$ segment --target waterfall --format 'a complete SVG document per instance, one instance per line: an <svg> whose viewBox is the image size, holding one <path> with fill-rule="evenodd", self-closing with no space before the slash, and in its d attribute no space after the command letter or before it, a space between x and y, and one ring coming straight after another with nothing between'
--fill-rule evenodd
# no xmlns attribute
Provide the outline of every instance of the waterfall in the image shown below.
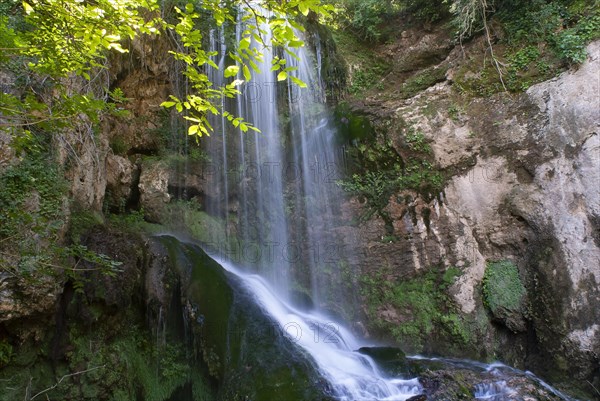
<svg viewBox="0 0 600 401"><path fill-rule="evenodd" d="M209 244L209 248L216 249L221 256L216 256L222 266L241 277L265 312L297 342L314 360L319 370L340 400L405 400L419 393L421 388L417 380L384 377L370 357L355 351L363 345L349 330L317 310L309 313L294 306L292 293L300 288L311 296L315 306L327 305L334 299L342 300L340 291L335 290L336 272L339 253L336 249L335 220L343 196L335 181L340 178L342 150L336 141L336 133L325 105L320 73L321 54L313 55L304 47L297 50L296 57L285 55L286 67L297 68L289 74L308 84L310 88L302 89L288 82L278 83L271 66L275 55L271 46L269 33L266 28L262 36L265 46L255 40L252 45L262 49L263 57L257 62L260 72L254 72L252 81L244 84L241 95L232 101L223 98L222 107L258 127L262 132L238 134L221 118L211 120L216 135L209 142L214 197L207 204L208 213L224 218L227 244ZM211 51L217 52L212 61L223 68L227 51L226 36L222 27L211 32ZM212 72L210 78L217 86L226 83L218 72ZM241 18L235 28L238 42L244 29Z"/></svg>
<svg viewBox="0 0 600 401"><path fill-rule="evenodd" d="M230 272L238 276L254 296L256 301L284 332L313 358L321 374L330 384L336 398L342 401L403 401L421 393L422 388L417 378L393 378L385 376L370 357L355 351L365 345L345 327L319 312L305 312L282 300L268 281L258 275L245 273L230 261L213 254L213 259Z"/></svg>
<svg viewBox="0 0 600 401"><path fill-rule="evenodd" d="M211 161L212 196L207 203L209 213L224 219L224 237L232 239L225 244L212 244L223 253L230 255L232 259L245 262L248 267L268 278L283 298L288 299L292 289L308 292L316 304L325 305L333 299L342 299L333 282L340 279L336 274L339 253L333 221L342 198L342 192L334 182L341 177L343 149L336 143L336 133L325 107L320 74L321 55L312 56L304 46L296 51L298 58L285 54L286 66L297 69L289 74L309 84L309 88L302 89L290 82L277 83L276 72L271 71L272 61L276 55L271 47L268 28L261 37L265 45L254 40L253 45L263 51L263 58L256 63L260 71L254 73L251 81L244 84L241 95L234 99L222 99L224 109L258 127L262 132L241 133L220 117L211 120L215 134L207 146ZM212 59L221 71L209 70L209 78L218 86L225 84L222 74L227 52L226 36L222 27L211 31L210 40L211 51L216 52ZM236 41L245 28L241 18L235 28Z"/></svg>
<svg viewBox="0 0 600 401"><path fill-rule="evenodd" d="M251 296L252 301L310 358L318 372L326 381L334 399L342 401L404 401L425 391L417 378L390 376L381 370L371 357L356 351L370 345L359 339L337 319L331 317L332 306L347 303L351 286L343 287L342 256L347 267L355 261L341 249L342 240L337 232L341 219L339 206L345 200L335 181L343 177L345 153L326 107L321 71L322 58L318 36L315 45L315 55L303 47L295 50L295 56L271 49L269 30L263 25L260 42L253 38L252 46L261 49L263 54L251 81L245 83L236 99L221 99L223 109L258 127L262 132L242 133L235 129L222 117L211 119L215 134L207 143L210 162L206 167L207 181L212 186L205 204L207 212L223 221L222 232L213 235L226 243L205 243L204 247L221 266L238 278ZM218 87L226 84L221 71L234 62L228 57L228 39L235 32L235 41L239 42L245 29L242 12L235 27L214 28L209 35L213 61L220 71L209 71L209 77ZM489 372L486 379L472 388L474 398L495 400L513 396L514 390L504 379L505 375ZM308 84L308 88L302 89L288 81L279 83L271 67L276 57L283 58L291 76ZM459 360L446 363L488 371L501 365L488 365ZM562 399L568 399L532 375L534 381ZM311 302L298 303L298 292L308 296ZM410 359L427 359L416 355ZM236 79L245 79L240 72Z"/></svg>

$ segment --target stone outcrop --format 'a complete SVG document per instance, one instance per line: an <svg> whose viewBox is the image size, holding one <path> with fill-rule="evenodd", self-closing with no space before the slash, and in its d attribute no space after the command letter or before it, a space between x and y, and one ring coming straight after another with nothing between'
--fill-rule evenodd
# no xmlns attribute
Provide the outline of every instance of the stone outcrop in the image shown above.
<svg viewBox="0 0 600 401"><path fill-rule="evenodd" d="M169 174L169 168L163 163L158 163L146 163L142 168L139 185L140 197L140 202L144 209L146 216L153 221L159 222L165 206L171 198L168 192Z"/></svg>
<svg viewBox="0 0 600 401"><path fill-rule="evenodd" d="M344 227L345 233L350 246L359 246L364 274L375 274L385 266L390 277L410 276L432 265L460 267L461 274L449 290L464 319L474 319L485 311L481 288L487 264L493 261L507 260L517 265L528 296L528 306L513 324L490 323L478 345L488 355L495 354L515 365L536 371L557 383L592 391L586 381L598 384L600 300L600 88L598 72L600 68L600 41L588 46L589 60L578 69L567 71L555 79L532 86L525 94L510 96L501 93L488 98L460 99L453 94L450 82L438 84L406 101L370 99L354 106L355 111L368 115L379 132L387 132L397 148L402 141L402 131L393 127L410 127L424 134L432 149L432 156L446 178L443 192L430 203L417 194L404 192L391 197L385 210L392 218L394 241L381 241L386 234L384 221L376 216L358 227ZM381 310L380 318L402 325L402 313ZM355 198L344 206L349 211L365 211ZM452 53L445 62L453 64Z"/></svg>

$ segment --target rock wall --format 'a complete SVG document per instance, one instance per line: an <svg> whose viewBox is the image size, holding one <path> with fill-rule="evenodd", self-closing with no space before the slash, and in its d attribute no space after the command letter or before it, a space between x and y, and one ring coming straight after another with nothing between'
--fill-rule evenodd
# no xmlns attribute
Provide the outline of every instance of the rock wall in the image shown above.
<svg viewBox="0 0 600 401"><path fill-rule="evenodd" d="M437 198L429 202L418 194L405 191L391 196L386 209L393 222L395 241L383 241L385 222L376 216L358 227L345 227L347 238L362 239L356 243L350 240L347 246L359 246L362 254L362 273L373 276L385 269L387 280L414 276L433 265L460 268L460 275L448 290L464 321L484 320L470 345L484 358L499 358L533 371L575 393L580 390L589 396L600 383L599 359L600 355L600 135L600 41L588 46L589 60L576 70L569 70L552 80L533 86L525 93L518 95L499 94L486 98L470 98L459 95L452 88L452 73L460 66L461 57L457 48L442 62L450 66L445 82L437 84L407 100L392 100L374 97L353 104L354 112L368 116L379 135L390 138L400 153L407 126L423 134L429 142L436 165L446 176L444 188ZM509 261L518 267L519 277L528 291L522 307L513 318L523 323L515 325L491 313L481 291L490 262ZM369 315L399 326L406 323L403 312L388 305ZM366 207L355 198L343 206L351 213L364 211ZM429 351L444 353L444 346L432 345Z"/></svg>

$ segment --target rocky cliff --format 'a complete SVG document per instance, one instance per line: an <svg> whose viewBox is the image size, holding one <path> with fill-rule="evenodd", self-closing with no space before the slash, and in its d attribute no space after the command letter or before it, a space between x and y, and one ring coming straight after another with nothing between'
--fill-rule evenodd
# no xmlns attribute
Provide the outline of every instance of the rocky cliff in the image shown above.
<svg viewBox="0 0 600 401"><path fill-rule="evenodd" d="M454 80L468 60L482 56L485 47L476 42L451 50L440 31L424 36L406 32L398 44L386 48L396 67L382 79L379 90L372 90L365 98L350 100L351 118L367 117L375 132L369 146L376 150L388 144L400 160L427 159L444 178L438 191L398 186L373 216L360 225L344 227L348 245L362 255L361 273L371 280L362 284L365 313L373 331L413 345L413 350L491 359L499 358L519 367L533 371L578 395L589 398L599 386L600 314L600 133L600 41L588 46L588 59L580 68L568 70L552 80L537 84L520 94L500 93L483 98L463 93ZM397 89L407 87L404 66L417 63L417 69L444 70L445 75L414 96L402 99ZM359 195L344 205L350 215L362 215L374 207ZM420 136L421 148L415 149L415 135ZM421 178L428 180L427 172L421 166ZM420 286L417 291L406 282ZM376 290L379 285L390 290Z"/></svg>
<svg viewBox="0 0 600 401"><path fill-rule="evenodd" d="M487 49L478 38L463 48L454 44L444 30L409 30L380 50L393 66L366 97L350 96L340 114L340 126L371 148L376 156L357 157L353 170L363 171L368 163L378 167L394 162L388 173L405 178L395 187L372 187L383 199L355 196L341 206L347 222L337 230L355 257L348 282L360 289L360 312L353 317L362 334L396 341L403 349L481 359L499 359L538 374L577 396L591 398L600 386L600 175L599 100L600 41L589 45L586 63L518 94L497 93L483 98L464 91L456 77L478 77L475 60L484 60ZM176 65L165 65L162 56L170 44L157 38L134 44L132 54L112 63L109 80L111 87L120 87L130 102L125 106L131 113L127 119L107 119L97 134L87 127L64 134L54 143L59 163L65 166L68 188L59 211L64 215L58 235L63 241L73 224L65 199L72 198L78 209L117 214L117 221L133 210L142 210L147 221L164 222L170 216L190 215L196 227L189 229L198 237L210 231L213 221L203 213L203 198L211 196L207 176L183 173L195 170L183 159L182 129L158 106L170 91L177 90ZM139 293L147 263L143 243L127 241L121 232L92 230L83 243L126 263L126 283L108 279L88 288L86 305L68 311L59 304L73 293L73 282L61 274L34 283L16 278L11 258L4 258L12 242L1 243L3 269L0 273L0 334L7 361L15 362L9 348L53 343L45 328L58 326L65 316L85 312L83 324L94 328L100 313L109 317L115 308L146 307L138 298L130 303L125 288ZM20 162L7 135L0 132L0 173ZM54 344L61 359L69 352L74 371L91 355L79 355L61 341ZM41 209L34 190L25 202L33 211ZM150 310L156 315L162 306L169 303L164 293ZM177 199L190 200L191 208L169 209ZM125 327L128 316L113 314L116 327ZM349 61L349 70L357 80L359 70ZM200 152L191 164L203 162ZM19 363L30 366L35 356ZM119 284L123 291L110 291Z"/></svg>

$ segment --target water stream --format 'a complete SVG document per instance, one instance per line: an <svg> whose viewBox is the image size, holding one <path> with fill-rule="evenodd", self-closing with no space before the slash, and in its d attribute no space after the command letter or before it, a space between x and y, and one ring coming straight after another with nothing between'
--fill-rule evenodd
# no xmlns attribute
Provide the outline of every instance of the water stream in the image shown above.
<svg viewBox="0 0 600 401"><path fill-rule="evenodd" d="M246 273L229 261L213 254L214 259L228 271L240 277L245 285L255 297L256 301L263 309L290 338L294 342L308 352L317 364L319 370L331 385L335 396L341 401L378 400L402 401L421 393L421 386L417 378L391 378L384 375L370 357L357 352L361 347L368 345L354 336L347 328L321 313L303 311L284 301L274 292L270 283L259 275Z"/></svg>
<svg viewBox="0 0 600 401"><path fill-rule="evenodd" d="M291 339L311 356L323 377L329 382L335 397L342 401L377 400L402 401L419 394L424 390L415 377L389 377L379 369L373 359L356 351L366 345L341 324L318 310L332 298L341 297L341 289L333 288L331 272L324 274L323 254L329 244L335 243L335 221L343 195L335 183L342 171L344 153L335 137L337 133L325 108L320 68L321 54L314 56L304 47L297 50L298 59L285 55L286 65L297 68L292 74L310 86L303 90L291 84L278 84L270 63L276 55L271 48L255 43L265 53L252 80L242 88L243 94L234 100L223 100L224 108L259 127L262 132L241 134L232 129L223 118L212 122L216 133L209 146L210 159L218 167L213 169L213 192L218 195L207 206L208 212L223 218L225 244L210 243L215 258L225 269L241 278L263 310L282 328ZM513 391L500 379L493 383L482 384L476 388L474 396L479 399L509 399ZM226 36L222 28L211 33L211 50L218 52L213 61L221 67L226 63ZM293 304L292 294L300 282L308 292L316 308L309 313ZM223 78L217 73L209 77L217 84L223 84ZM240 22L235 28L235 37L239 39L244 26ZM264 38L268 46L270 39L267 33ZM232 242L238 249L232 252Z"/></svg>

